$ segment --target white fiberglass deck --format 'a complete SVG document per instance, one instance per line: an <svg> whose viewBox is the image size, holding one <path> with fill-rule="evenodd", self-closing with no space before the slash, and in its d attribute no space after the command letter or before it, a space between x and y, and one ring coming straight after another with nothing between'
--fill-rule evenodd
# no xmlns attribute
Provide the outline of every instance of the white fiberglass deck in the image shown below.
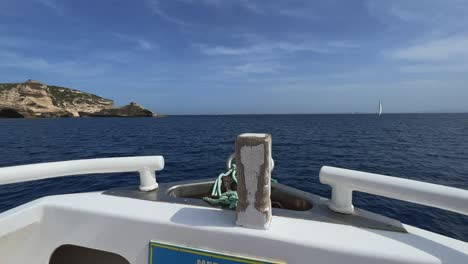
<svg viewBox="0 0 468 264"><path fill-rule="evenodd" d="M0 263L5 264L30 263L46 264L54 250L61 245L69 244L87 247L117 253L133 264L141 264L148 263L148 244L150 240L239 255L289 263L380 263L468 263L468 244L410 226L404 226L409 233L403 233L365 229L352 226L274 216L269 230L255 230L234 226L235 211L160 202L155 202L105 195L98 193L86 193L52 196L40 199L0 214Z"/></svg>

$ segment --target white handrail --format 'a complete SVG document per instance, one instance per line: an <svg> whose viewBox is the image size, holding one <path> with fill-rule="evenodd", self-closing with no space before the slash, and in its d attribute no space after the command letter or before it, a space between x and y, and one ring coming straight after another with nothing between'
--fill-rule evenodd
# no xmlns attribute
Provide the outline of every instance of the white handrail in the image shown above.
<svg viewBox="0 0 468 264"><path fill-rule="evenodd" d="M103 173L134 172L139 172L140 176L140 190L145 191L150 191L155 189L159 186L157 185L155 172L164 169L164 158L161 156L140 156L138 157L128 157L106 158L90 159L66 161L43 163L6 167L0 168L0 185L5 184L16 183L57 177L88 174Z"/></svg>
<svg viewBox="0 0 468 264"><path fill-rule="evenodd" d="M332 186L332 195L329 207L333 211L346 214L352 214L354 210L352 202L352 191L358 191L415 203L447 210L463 214L468 215L468 191L451 187L388 176L363 172L324 166L320 172L320 182Z"/></svg>

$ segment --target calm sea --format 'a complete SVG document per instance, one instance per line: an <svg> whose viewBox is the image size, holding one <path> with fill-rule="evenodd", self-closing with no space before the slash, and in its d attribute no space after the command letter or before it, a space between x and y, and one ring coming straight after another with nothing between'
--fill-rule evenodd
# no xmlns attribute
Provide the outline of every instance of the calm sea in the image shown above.
<svg viewBox="0 0 468 264"><path fill-rule="evenodd" d="M329 198L330 188L318 182L318 173L321 166L328 165L390 175L468 189L468 114L387 114L379 118L375 115L268 115L216 116L174 116L159 119L147 118L44 119L0 120L0 167L41 162L88 158L142 155L165 155L166 167L158 176L158 181L163 182L201 178L214 178L224 170L225 159L233 152L235 136L244 132L265 132L273 135L273 153L276 166L272 176L282 183ZM358 207L389 216L405 223L463 240L468 242L468 217L440 210L389 199L357 193L354 201ZM85 177L71 177L0 186L0 212L43 196L64 193L96 191L116 187L139 184L135 174L116 174L112 175L92 175Z"/></svg>

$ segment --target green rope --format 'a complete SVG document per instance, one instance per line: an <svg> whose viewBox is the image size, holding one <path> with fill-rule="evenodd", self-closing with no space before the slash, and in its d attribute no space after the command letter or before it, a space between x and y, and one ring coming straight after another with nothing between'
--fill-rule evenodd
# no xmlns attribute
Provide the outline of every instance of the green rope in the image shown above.
<svg viewBox="0 0 468 264"><path fill-rule="evenodd" d="M215 181L212 188L211 196L219 197L218 198L204 197L203 196L203 200L213 205L218 205L227 206L230 208L236 208L238 200L237 192L231 190L223 193L222 190L223 177L231 176L234 182L237 184L236 171L236 166L237 165L233 164L230 169L226 172L219 175Z"/></svg>
<svg viewBox="0 0 468 264"><path fill-rule="evenodd" d="M221 205L222 206L227 206L232 209L237 207L238 199L238 195L236 190L228 190L223 193L222 191L223 177L231 176L234 182L237 184L237 176L236 178L237 172L236 165L232 164L230 169L224 173L222 173L218 176L213 185L211 193L211 196L219 198L203 197L203 200L215 206ZM274 179L270 179L272 183L278 183L278 181Z"/></svg>
<svg viewBox="0 0 468 264"><path fill-rule="evenodd" d="M221 191L222 183L222 178L229 175L233 174L232 178L233 178L236 183L237 183L237 179L235 178L236 170L236 166L233 164L230 169L226 172L225 173L221 173L215 181L212 190L211 195L214 196L221 196L222 194L222 189Z"/></svg>
<svg viewBox="0 0 468 264"><path fill-rule="evenodd" d="M238 199L237 191L228 191L224 193L218 198L216 198L204 197L203 200L213 205L218 205L227 206L231 209L237 207Z"/></svg>

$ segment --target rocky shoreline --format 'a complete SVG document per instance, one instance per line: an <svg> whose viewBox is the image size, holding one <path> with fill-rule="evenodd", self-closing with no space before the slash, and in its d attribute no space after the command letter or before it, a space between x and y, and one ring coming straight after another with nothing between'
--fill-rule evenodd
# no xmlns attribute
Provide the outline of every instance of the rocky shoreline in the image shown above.
<svg viewBox="0 0 468 264"><path fill-rule="evenodd" d="M26 82L20 83L0 83L0 118L47 118L70 117L150 117L161 116L133 102L128 105L120 107L116 107L113 100L108 99L92 94L69 88L49 85L33 80L27 80Z"/></svg>

